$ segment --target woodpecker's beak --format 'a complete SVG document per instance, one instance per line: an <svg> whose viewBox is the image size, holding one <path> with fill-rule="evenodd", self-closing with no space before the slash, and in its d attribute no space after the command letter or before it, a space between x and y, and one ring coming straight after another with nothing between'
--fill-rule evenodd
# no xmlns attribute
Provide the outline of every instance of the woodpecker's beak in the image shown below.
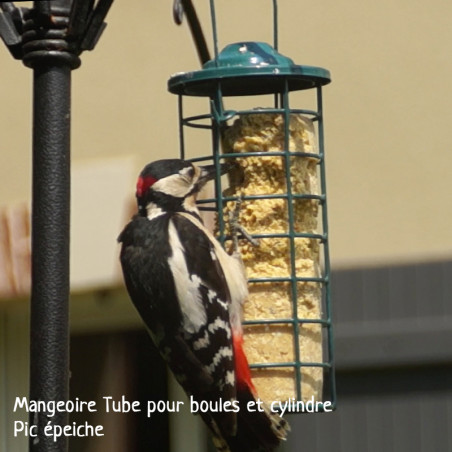
<svg viewBox="0 0 452 452"><path fill-rule="evenodd" d="M209 165L207 166L203 166L199 167L201 171L197 184L198 187L201 188L209 181L216 178L217 174L215 165ZM233 166L229 163L223 163L219 165L219 175L223 175L230 171Z"/></svg>

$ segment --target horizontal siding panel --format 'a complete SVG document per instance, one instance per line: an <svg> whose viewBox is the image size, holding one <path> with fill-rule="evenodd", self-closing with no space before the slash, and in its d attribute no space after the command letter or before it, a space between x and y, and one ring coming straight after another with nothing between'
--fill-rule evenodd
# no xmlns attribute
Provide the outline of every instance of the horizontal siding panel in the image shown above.
<svg viewBox="0 0 452 452"><path fill-rule="evenodd" d="M427 367L423 369L411 369L388 371L339 372L337 376L338 394L338 409L333 413L290 415L289 420L293 429L283 452L298 452L304 450L320 452L450 452L452 441L451 417L452 411L452 367Z"/></svg>
<svg viewBox="0 0 452 452"><path fill-rule="evenodd" d="M336 271L332 275L332 293L336 366L337 372L337 409L334 413L291 415L292 432L283 452L297 452L301 450L314 450L318 452L452 452L452 262L436 262L422 264Z"/></svg>
<svg viewBox="0 0 452 452"><path fill-rule="evenodd" d="M337 323L361 321L379 321L394 319L452 316L452 262L435 262L422 264L332 271L332 295L334 319Z"/></svg>
<svg viewBox="0 0 452 452"><path fill-rule="evenodd" d="M424 318L422 322L417 319L405 319L396 321L376 322L344 323L335 326L335 352L337 369L345 369L365 367L397 366L416 365L439 363L452 363L452 317L440 317L438 318Z"/></svg>

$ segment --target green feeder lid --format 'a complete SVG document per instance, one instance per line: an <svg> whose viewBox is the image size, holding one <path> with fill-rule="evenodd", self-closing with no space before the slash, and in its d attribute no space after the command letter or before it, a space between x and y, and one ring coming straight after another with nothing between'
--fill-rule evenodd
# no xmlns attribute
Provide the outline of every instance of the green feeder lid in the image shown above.
<svg viewBox="0 0 452 452"><path fill-rule="evenodd" d="M329 70L317 67L296 65L293 60L279 53L270 45L260 42L242 42L228 45L216 58L205 63L202 70L175 74L168 80L168 88L171 93L194 96L213 96L217 92L218 82L221 82L221 91L224 96L235 96L279 93L283 91L287 80L289 91L308 89L328 84L331 80Z"/></svg>

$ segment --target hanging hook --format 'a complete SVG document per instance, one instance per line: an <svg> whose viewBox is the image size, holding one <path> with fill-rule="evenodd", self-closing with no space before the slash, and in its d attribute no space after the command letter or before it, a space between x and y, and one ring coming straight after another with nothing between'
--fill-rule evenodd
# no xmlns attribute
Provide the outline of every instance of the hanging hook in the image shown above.
<svg viewBox="0 0 452 452"><path fill-rule="evenodd" d="M173 5L173 16L175 23L179 25L182 24L184 14L186 15L188 24L191 32L200 61L202 65L211 59L210 55L204 35L195 9L191 0L174 0Z"/></svg>
<svg viewBox="0 0 452 452"><path fill-rule="evenodd" d="M183 7L181 0L174 0L173 5L173 17L174 21L177 25L181 25L183 21L184 10Z"/></svg>

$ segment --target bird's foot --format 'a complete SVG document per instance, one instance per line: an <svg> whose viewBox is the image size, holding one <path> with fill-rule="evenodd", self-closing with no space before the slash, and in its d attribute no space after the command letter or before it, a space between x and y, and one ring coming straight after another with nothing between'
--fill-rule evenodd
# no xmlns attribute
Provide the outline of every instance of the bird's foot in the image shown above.
<svg viewBox="0 0 452 452"><path fill-rule="evenodd" d="M235 204L235 208L229 212L229 226L231 234L233 245L233 252L238 254L238 245L239 235L250 243L254 246L259 246L259 241L251 236L245 228L240 224L239 219L240 211L242 203L242 197L240 196L237 200Z"/></svg>

